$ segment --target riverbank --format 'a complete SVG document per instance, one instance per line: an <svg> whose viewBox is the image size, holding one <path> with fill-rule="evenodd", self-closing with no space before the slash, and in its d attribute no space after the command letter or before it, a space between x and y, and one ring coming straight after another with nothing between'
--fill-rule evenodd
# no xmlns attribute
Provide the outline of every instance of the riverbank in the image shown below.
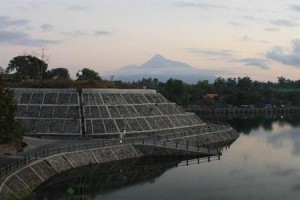
<svg viewBox="0 0 300 200"><path fill-rule="evenodd" d="M271 114L269 113L278 114L282 114L286 113L295 114L300 114L300 107L298 106L294 106L296 107L281 107L261 108L211 108L195 107L191 107L185 108L183 109L187 112L192 112L198 114L212 114L210 113L217 114L223 114L221 115L228 114Z"/></svg>

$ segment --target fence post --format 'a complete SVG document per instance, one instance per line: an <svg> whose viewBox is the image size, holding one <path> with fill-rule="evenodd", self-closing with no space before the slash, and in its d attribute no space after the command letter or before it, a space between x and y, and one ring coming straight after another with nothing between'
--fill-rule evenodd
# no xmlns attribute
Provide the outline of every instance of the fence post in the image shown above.
<svg viewBox="0 0 300 200"><path fill-rule="evenodd" d="M165 145L165 140L164 142L164 147Z"/></svg>
<svg viewBox="0 0 300 200"><path fill-rule="evenodd" d="M39 159L38 158L38 152L36 152L35 156L35 160Z"/></svg>
<svg viewBox="0 0 300 200"><path fill-rule="evenodd" d="M186 147L188 150L188 140L186 143Z"/></svg>

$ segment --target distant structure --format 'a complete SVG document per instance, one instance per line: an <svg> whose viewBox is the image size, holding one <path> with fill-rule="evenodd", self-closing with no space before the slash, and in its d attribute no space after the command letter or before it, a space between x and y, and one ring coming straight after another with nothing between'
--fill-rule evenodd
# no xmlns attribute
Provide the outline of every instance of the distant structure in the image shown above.
<svg viewBox="0 0 300 200"><path fill-rule="evenodd" d="M169 101L154 90L144 89L83 89L80 92L75 89L27 89L15 89L15 100L17 104L17 109L16 118L20 120L27 129L27 134L33 136L57 135L70 136L86 136L84 135L99 137L117 137L126 130L126 136L139 136L153 134L159 134L182 131L186 131L205 128L208 125L192 113L187 113L175 104Z"/></svg>

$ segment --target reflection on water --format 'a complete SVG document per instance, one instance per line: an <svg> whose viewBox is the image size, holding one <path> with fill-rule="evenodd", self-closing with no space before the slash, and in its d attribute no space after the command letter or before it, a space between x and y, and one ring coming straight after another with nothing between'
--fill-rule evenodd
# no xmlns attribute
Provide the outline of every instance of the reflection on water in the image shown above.
<svg viewBox="0 0 300 200"><path fill-rule="evenodd" d="M200 118L204 121L210 123L227 123L231 125L238 133L249 134L252 130L256 130L260 128L264 128L263 129L268 131L272 131L274 127L273 126L274 123L278 123L278 126L283 127L287 125L296 128L300 126L300 115L258 115L205 115L199 115Z"/></svg>
<svg viewBox="0 0 300 200"><path fill-rule="evenodd" d="M230 123L241 135L228 149L224 151L221 160L214 162L205 162L194 165L186 165L186 160L168 159L148 159L130 160L102 165L85 167L69 171L54 177L46 183L37 189L38 199L58 199L71 186L79 194L83 194L97 200L112 200L116 199L141 200L177 200L186 199L190 200L207 199L211 200L228 199L236 200L245 199L254 200L258 199L275 200L298 200L300 196L300 120L299 116L263 116L221 117L212 116L212 118L200 116L206 121L223 122ZM189 162L197 163L197 159Z"/></svg>
<svg viewBox="0 0 300 200"><path fill-rule="evenodd" d="M204 162L210 162L221 159L217 156L213 156L211 157L191 158L165 157L167 158L155 157L148 157L112 162L100 165L83 167L71 170L53 177L48 181L36 189L35 199L61 199L71 187L77 196L84 196L93 199L98 195L105 195L120 189L136 185L142 185L146 183L152 183L164 173L170 169L176 167L189 166L195 164L200 164Z"/></svg>

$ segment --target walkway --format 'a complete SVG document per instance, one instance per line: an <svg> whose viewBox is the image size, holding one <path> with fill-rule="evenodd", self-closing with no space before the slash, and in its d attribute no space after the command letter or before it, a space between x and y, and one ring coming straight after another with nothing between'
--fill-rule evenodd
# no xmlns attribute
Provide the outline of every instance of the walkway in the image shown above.
<svg viewBox="0 0 300 200"><path fill-rule="evenodd" d="M198 147L187 144L185 145L177 143L167 141L171 139L180 139L187 136L196 136L202 134L206 134L218 132L221 130L224 131L229 131L233 129L229 127L219 126L215 127L211 127L207 132L201 131L194 131L175 133L151 137L127 138L121 141L118 139L109 139L103 140L104 139L95 140L63 140L65 141L38 139L25 137L23 140L29 144L24 150L24 151L8 157L9 158L0 158L0 180L16 170L21 168L34 161L54 155L61 153L67 152L71 152L90 149L112 146L123 144L141 145L165 148L176 150L181 150L208 156L217 155L221 153L216 150L211 150L198 146Z"/></svg>

